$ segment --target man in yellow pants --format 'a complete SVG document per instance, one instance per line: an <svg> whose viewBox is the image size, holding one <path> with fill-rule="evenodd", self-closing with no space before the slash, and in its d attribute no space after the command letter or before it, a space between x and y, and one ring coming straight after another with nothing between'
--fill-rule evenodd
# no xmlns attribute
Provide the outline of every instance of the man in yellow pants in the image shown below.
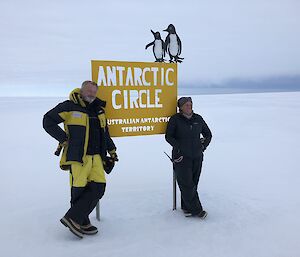
<svg viewBox="0 0 300 257"><path fill-rule="evenodd" d="M85 81L80 88L74 89L70 95L70 99L59 104L44 115L43 126L46 131L59 142L63 149L60 165L61 169L70 171L71 197L71 207L60 221L64 225L74 234L80 238L85 234L93 235L97 233L98 229L91 224L88 216L96 206L98 201L104 195L106 183L104 168L108 165L113 166L115 161L118 161L115 145L110 136L107 124L104 110L105 102L96 97L98 88L97 84L91 81ZM57 124L64 123L64 130ZM106 156L108 151L110 163Z"/></svg>

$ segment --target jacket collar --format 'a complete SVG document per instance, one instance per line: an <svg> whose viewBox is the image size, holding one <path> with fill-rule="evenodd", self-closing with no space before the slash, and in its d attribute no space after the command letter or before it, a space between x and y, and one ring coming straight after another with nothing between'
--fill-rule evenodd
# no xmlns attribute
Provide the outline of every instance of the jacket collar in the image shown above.
<svg viewBox="0 0 300 257"><path fill-rule="evenodd" d="M87 106L86 102L83 100L80 94L80 88L76 88L70 93L69 97L70 101L74 102L74 103L86 108ZM106 104L106 102L97 97L94 101L93 103L95 106L99 106L103 108L105 108Z"/></svg>

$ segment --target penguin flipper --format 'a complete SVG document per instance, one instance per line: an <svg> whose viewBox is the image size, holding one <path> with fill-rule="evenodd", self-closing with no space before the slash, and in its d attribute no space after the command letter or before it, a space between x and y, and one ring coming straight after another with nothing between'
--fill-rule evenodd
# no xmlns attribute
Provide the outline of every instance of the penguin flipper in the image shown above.
<svg viewBox="0 0 300 257"><path fill-rule="evenodd" d="M178 55L180 55L182 50L182 43L179 37L178 36L177 34L178 46L179 44L179 50Z"/></svg>
<svg viewBox="0 0 300 257"><path fill-rule="evenodd" d="M146 45L145 49L147 49L149 46L154 45L154 41Z"/></svg>
<svg viewBox="0 0 300 257"><path fill-rule="evenodd" d="M164 48L166 53L168 51L170 42L170 38L169 35L168 35L165 40L165 47Z"/></svg>
<svg viewBox="0 0 300 257"><path fill-rule="evenodd" d="M165 51L166 53L165 47L166 47L165 43L161 38L162 46L163 57L165 57Z"/></svg>

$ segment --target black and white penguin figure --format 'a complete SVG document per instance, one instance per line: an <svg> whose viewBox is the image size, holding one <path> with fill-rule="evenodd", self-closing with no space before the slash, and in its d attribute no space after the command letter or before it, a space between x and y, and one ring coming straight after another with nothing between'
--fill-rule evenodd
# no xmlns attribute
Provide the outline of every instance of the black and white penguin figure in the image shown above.
<svg viewBox="0 0 300 257"><path fill-rule="evenodd" d="M167 29L163 30L169 33L166 38L165 41L165 52L169 52L168 53L170 57L170 62L173 62L173 57L176 64L177 62L181 63L184 58L178 56L181 54L182 48L182 44L180 39L176 32L175 26L172 24L170 24Z"/></svg>
<svg viewBox="0 0 300 257"><path fill-rule="evenodd" d="M145 49L146 49L150 46L153 45L153 53L156 60L155 62L162 62L166 61L162 58L165 56L164 43L164 42L161 38L161 36L159 32L155 32L151 30L151 31L154 36L154 41L146 45Z"/></svg>

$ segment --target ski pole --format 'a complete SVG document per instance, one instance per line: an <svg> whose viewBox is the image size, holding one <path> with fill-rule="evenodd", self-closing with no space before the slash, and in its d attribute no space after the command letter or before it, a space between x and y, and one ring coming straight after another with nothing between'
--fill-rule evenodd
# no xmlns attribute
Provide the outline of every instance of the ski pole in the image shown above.
<svg viewBox="0 0 300 257"><path fill-rule="evenodd" d="M164 151L165 154L169 159L173 164L173 161L171 157Z"/></svg>
<svg viewBox="0 0 300 257"><path fill-rule="evenodd" d="M96 206L96 218L99 222L100 220L100 203L99 200Z"/></svg>
<svg viewBox="0 0 300 257"><path fill-rule="evenodd" d="M176 176L174 168L174 164L173 166L173 211L176 210L177 205L176 198L177 200L176 193L177 193L176 188Z"/></svg>
<svg viewBox="0 0 300 257"><path fill-rule="evenodd" d="M170 156L165 152L164 152L169 159L172 163L173 167L173 210L176 210L177 206L177 198L176 194L177 196L176 180L176 176L174 166L174 162Z"/></svg>

